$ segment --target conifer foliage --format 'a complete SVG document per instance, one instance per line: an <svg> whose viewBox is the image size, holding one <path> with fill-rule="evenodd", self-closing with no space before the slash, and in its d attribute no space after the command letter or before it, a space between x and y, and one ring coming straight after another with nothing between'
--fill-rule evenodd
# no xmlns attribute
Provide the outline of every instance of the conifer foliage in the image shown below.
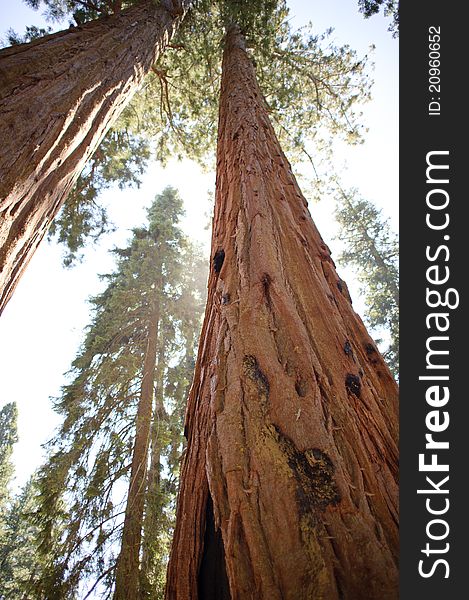
<svg viewBox="0 0 469 600"><path fill-rule="evenodd" d="M0 411L0 522L2 519L9 496L9 486L14 470L12 460L13 447L17 440L17 415L18 413L16 403L12 402L5 405Z"/></svg>
<svg viewBox="0 0 469 600"><path fill-rule="evenodd" d="M0 599L5 600L16 600L36 597L33 592L32 582L40 577L47 562L47 557L41 556L35 551L36 539L38 528L35 514L37 510L37 498L36 479L34 474L19 493L11 500L3 518L2 537L0 543Z"/></svg>
<svg viewBox="0 0 469 600"><path fill-rule="evenodd" d="M391 228L388 221L384 220L378 209L370 202L361 197L356 189L346 191L338 184L338 200L335 215L340 228L340 238L345 247L339 258L341 263L350 266L356 270L367 307L365 316L371 328L379 334L380 329L384 329L387 333L389 340L384 356L394 375L398 376L399 366L399 280L398 257L398 238Z"/></svg>
<svg viewBox="0 0 469 600"><path fill-rule="evenodd" d="M382 8L385 17L392 17L392 21L388 29L393 35L393 37L398 37L399 33L399 0L358 0L359 11L362 12L366 19L379 13Z"/></svg>
<svg viewBox="0 0 469 600"><path fill-rule="evenodd" d="M46 577L36 584L45 598L69 598L78 592L84 598L96 593L111 597L116 576L116 562L119 554L119 568L127 564L125 585L136 573L128 571L129 529L138 531L137 547L130 548L137 560L137 587L147 591L145 597L156 598L161 587L167 546L172 526L172 515L179 456L182 446L182 420L185 394L190 382L203 302L202 262L177 225L183 211L181 200L174 189L168 188L155 199L148 213L148 225L134 230L129 247L116 250L117 270L104 278L108 285L103 293L92 299L94 317L81 350L72 365L70 381L55 405L64 419L60 430L49 445L50 458L39 474L41 538L41 552L54 552L54 560ZM136 597L126 589L115 588L115 597ZM57 543L55 531L61 527L63 534ZM120 545L123 535L127 542Z"/></svg>

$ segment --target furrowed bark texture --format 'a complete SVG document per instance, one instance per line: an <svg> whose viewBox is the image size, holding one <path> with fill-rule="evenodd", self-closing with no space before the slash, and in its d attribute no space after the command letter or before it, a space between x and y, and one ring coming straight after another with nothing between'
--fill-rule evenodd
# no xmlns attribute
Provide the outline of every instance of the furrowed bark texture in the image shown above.
<svg viewBox="0 0 469 600"><path fill-rule="evenodd" d="M0 314L4 309L29 261L87 161L91 157L109 128L116 120L174 33L189 4L187 0L176 2L168 0L157 5L151 0L145 1L119 14L51 35L30 43L0 50L0 138L2 146L0 152Z"/></svg>
<svg viewBox="0 0 469 600"><path fill-rule="evenodd" d="M246 599L284 600L397 599L398 506L397 499L397 386L359 317L353 311L345 283L338 277L331 257L309 214L307 206L274 133L240 33L230 29L225 47L220 108L216 195L208 305L186 417L187 450L182 466L176 528L168 571L166 600ZM224 571L229 583L229 592L222 585Z"/></svg>
<svg viewBox="0 0 469 600"><path fill-rule="evenodd" d="M155 306L149 328L149 335L144 359L143 376L137 414L135 439L131 467L131 471L120 553L117 561L114 600L138 599L139 589L140 550L142 539L143 516L147 483L147 466L153 408L154 385L157 349L158 336L159 308Z"/></svg>

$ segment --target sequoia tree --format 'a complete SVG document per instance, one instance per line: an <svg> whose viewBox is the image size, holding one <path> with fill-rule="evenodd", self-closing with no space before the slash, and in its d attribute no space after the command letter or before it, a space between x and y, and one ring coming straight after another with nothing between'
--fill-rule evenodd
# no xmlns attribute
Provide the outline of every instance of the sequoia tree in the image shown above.
<svg viewBox="0 0 469 600"><path fill-rule="evenodd" d="M397 385L352 305L346 285L337 275L330 253L312 221L307 206L273 130L240 29L231 24L226 34L219 117L216 194L208 300L194 379L187 405L185 428L188 443L181 470L176 527L169 563L166 600L240 600L389 599L397 598L398 507L397 502Z"/></svg>
<svg viewBox="0 0 469 600"><path fill-rule="evenodd" d="M115 14L32 41L0 50L0 137L3 143L0 158L0 314L10 298L25 268L86 163L132 96L175 32L189 5L189 0L164 0L156 4L153 0L144 0L121 12L122 3L112 3L120 10Z"/></svg>

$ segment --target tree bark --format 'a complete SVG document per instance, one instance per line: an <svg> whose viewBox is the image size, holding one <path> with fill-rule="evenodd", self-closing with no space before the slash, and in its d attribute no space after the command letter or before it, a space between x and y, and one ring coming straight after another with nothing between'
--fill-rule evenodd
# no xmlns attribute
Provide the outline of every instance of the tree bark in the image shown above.
<svg viewBox="0 0 469 600"><path fill-rule="evenodd" d="M398 543L397 459L398 409L397 386L358 315L353 311L345 283L338 277L328 249L314 225L304 199L274 133L241 34L234 27L227 33L223 64L218 137L216 195L208 301L193 385L189 397L186 416L187 450L182 467L175 534L169 563L166 600L262 600L335 600L342 599L390 600L398 597L397 565Z"/></svg>
<svg viewBox="0 0 469 600"><path fill-rule="evenodd" d="M147 477L145 504L145 513L142 526L142 553L139 578L140 584L139 596L142 600L157 597L152 578L155 565L155 537L162 526L160 522L161 487L161 430L164 426L163 423L168 420L164 405L165 346L163 339L160 344L155 375L154 408L150 434L149 467Z"/></svg>
<svg viewBox="0 0 469 600"><path fill-rule="evenodd" d="M0 161L0 314L5 307L34 252L77 179L87 160L91 157L109 128L116 120L176 30L190 2L186 0L164 0L157 4L150 0L144 0L138 5L111 17L107 17L27 43L0 50L0 138L2 142Z"/></svg>
<svg viewBox="0 0 469 600"><path fill-rule="evenodd" d="M139 592L139 575L143 520L147 482L147 466L153 408L154 385L158 338L159 307L156 301L149 326L149 334L144 359L143 375L140 396L137 413L135 439L132 458L130 480L120 553L117 561L114 600L137 600Z"/></svg>

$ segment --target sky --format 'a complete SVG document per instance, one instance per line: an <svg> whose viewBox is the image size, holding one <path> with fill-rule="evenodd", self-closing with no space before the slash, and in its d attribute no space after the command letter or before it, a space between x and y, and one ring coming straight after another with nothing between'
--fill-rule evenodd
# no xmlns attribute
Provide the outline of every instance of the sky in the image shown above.
<svg viewBox="0 0 469 600"><path fill-rule="evenodd" d="M113 261L107 251L112 247L124 245L132 227L141 225L145 219L145 209L167 184L176 187L184 200L186 212L183 227L192 238L204 245L208 252L210 232L207 226L211 215L215 176L214 172L205 172L193 162L186 160L182 162L170 161L166 169L153 163L145 174L140 188L121 191L113 189L104 192L103 197L117 230L86 250L83 262L69 270L61 266L62 249L53 243L43 243L33 258L14 295L0 318L0 406L11 401L17 401L19 413L19 441L15 447L16 486L21 486L41 463L44 455L41 445L50 438L60 418L53 412L50 397L58 397L67 372L83 338L83 331L89 320L88 298L103 289L98 274L112 271ZM288 0L293 26L299 27L311 21L317 33L334 26L332 40L339 44L348 44L360 54L368 53L370 45L375 45L372 101L363 106L363 124L369 129L363 145L338 149L337 162L348 167L341 175L345 185L357 187L364 198L373 201L390 220L396 231L398 224L398 41L387 31L389 20L380 15L365 20L358 10L356 0ZM0 0L0 38L5 39L6 32L10 27L22 34L27 24L46 25L40 12L33 11L20 0ZM324 198L320 203L309 205L312 216L335 257L337 253L330 199ZM355 308L360 312L362 306L352 274L338 269L351 288Z"/></svg>

